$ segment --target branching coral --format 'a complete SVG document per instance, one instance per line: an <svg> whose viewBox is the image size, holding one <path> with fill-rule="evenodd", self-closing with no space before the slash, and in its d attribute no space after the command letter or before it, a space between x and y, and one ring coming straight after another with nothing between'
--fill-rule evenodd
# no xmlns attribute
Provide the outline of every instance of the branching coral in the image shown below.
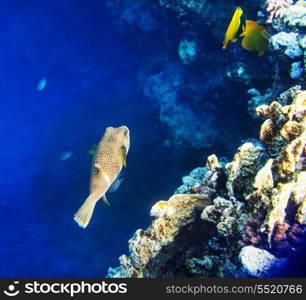
<svg viewBox="0 0 306 300"><path fill-rule="evenodd" d="M282 16L283 14L284 8L286 8L290 6L293 2L292 0L267 0L266 3L266 10L269 14L269 16L267 22L268 23L272 23L274 19L276 19Z"/></svg>

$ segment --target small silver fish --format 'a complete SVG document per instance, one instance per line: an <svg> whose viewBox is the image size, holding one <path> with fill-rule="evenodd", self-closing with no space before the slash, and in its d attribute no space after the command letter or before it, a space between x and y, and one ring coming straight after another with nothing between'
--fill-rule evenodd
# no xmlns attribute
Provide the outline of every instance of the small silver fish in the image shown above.
<svg viewBox="0 0 306 300"><path fill-rule="evenodd" d="M65 152L60 155L60 160L63 160L64 161L68 159L72 156L73 153L68 151L69 152Z"/></svg>
<svg viewBox="0 0 306 300"><path fill-rule="evenodd" d="M38 83L37 88L37 90L40 91L44 89L47 83L47 82L46 78L44 78Z"/></svg>

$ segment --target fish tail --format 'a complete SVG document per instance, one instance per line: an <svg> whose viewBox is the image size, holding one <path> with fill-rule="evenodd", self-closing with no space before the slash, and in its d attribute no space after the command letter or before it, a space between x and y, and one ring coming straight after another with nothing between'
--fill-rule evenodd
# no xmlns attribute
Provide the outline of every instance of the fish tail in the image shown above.
<svg viewBox="0 0 306 300"><path fill-rule="evenodd" d="M85 228L86 228L89 223L93 213L96 202L100 199L99 198L96 194L90 194L83 204L75 214L74 216L74 220L77 222L80 227Z"/></svg>

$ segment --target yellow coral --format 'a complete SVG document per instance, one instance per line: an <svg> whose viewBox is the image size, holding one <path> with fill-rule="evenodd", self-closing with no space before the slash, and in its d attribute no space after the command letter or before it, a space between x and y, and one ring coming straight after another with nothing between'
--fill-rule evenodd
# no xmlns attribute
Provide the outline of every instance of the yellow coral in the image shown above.
<svg viewBox="0 0 306 300"><path fill-rule="evenodd" d="M295 121L292 121L290 120L284 124L280 131L281 136L287 140L291 140L295 138L301 134L303 130L303 125Z"/></svg>
<svg viewBox="0 0 306 300"><path fill-rule="evenodd" d="M161 266L167 262L173 254L173 250L169 251L168 247L174 243L175 239L180 233L181 229L195 220L196 211L201 209L210 204L210 200L199 194L176 194L166 201L159 201L152 207L150 215L156 218L146 230L138 229L135 233L133 237L129 242L129 247L131 254L130 258L124 255L120 257L121 266L126 277L146 277L151 276L154 271L150 269L151 263Z"/></svg>
<svg viewBox="0 0 306 300"><path fill-rule="evenodd" d="M302 224L305 217L305 211L304 211L306 192L306 172L301 172L297 177L296 181L292 181L285 184L278 184L276 194L272 196L271 200L271 204L272 208L269 212L267 222L268 238L269 244L271 241L271 236L273 232L274 227L277 223L281 224L285 222L286 214L286 210L290 199L296 205L300 205L296 215L296 220Z"/></svg>
<svg viewBox="0 0 306 300"><path fill-rule="evenodd" d="M286 177L287 175L296 171L299 165L299 161L304 151L304 149L306 142L306 130L302 135L295 139L289 144L286 147L282 153L280 159L280 164L279 173L281 177Z"/></svg>
<svg viewBox="0 0 306 300"><path fill-rule="evenodd" d="M219 162L217 156L214 154L210 155L207 159L207 161L205 167L209 169L211 169L212 165L215 168L222 168L222 167Z"/></svg>
<svg viewBox="0 0 306 300"><path fill-rule="evenodd" d="M264 166L264 167L261 168L256 175L254 182L253 187L259 192L263 191L264 189L271 188L274 186L273 174L272 173L273 159L269 159Z"/></svg>
<svg viewBox="0 0 306 300"><path fill-rule="evenodd" d="M271 119L268 119L264 121L265 122L261 125L260 132L260 140L263 141L271 141L275 135L276 131L275 125Z"/></svg>
<svg viewBox="0 0 306 300"><path fill-rule="evenodd" d="M257 108L257 114L261 115L268 119L261 125L260 138L269 148L279 149L276 158L268 160L264 167L256 175L253 186L254 191L246 197L246 200L260 201L266 204L268 211L267 217L265 225L267 230L269 245L271 242L271 237L276 224L285 223L287 215L286 210L289 206L298 207L295 217L296 221L302 224L306 224L306 178L305 165L306 143L306 91L302 91L297 94L290 105L282 106L276 101L272 102L270 106L262 105ZM277 177L273 178L272 165ZM272 196L264 192L266 191L272 192Z"/></svg>

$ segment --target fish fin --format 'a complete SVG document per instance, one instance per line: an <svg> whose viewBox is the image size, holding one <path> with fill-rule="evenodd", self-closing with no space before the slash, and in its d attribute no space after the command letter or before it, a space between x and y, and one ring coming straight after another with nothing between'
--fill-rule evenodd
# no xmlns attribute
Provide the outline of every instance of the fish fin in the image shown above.
<svg viewBox="0 0 306 300"><path fill-rule="evenodd" d="M259 52L258 53L258 57L260 57L264 55L265 53L265 51L261 51Z"/></svg>
<svg viewBox="0 0 306 300"><path fill-rule="evenodd" d="M96 163L94 166L97 170L98 172L97 176L98 174L98 178L101 178L102 176L102 169L100 165Z"/></svg>
<svg viewBox="0 0 306 300"><path fill-rule="evenodd" d="M245 25L242 25L242 34L241 32L240 37L243 37L245 34Z"/></svg>
<svg viewBox="0 0 306 300"><path fill-rule="evenodd" d="M113 192L117 191L124 179L124 178L119 176L113 183L108 190L108 192Z"/></svg>
<svg viewBox="0 0 306 300"><path fill-rule="evenodd" d="M239 13L240 17L243 15L243 11L241 7L239 7Z"/></svg>
<svg viewBox="0 0 306 300"><path fill-rule="evenodd" d="M237 42L238 39L236 37L232 39L231 42L233 43Z"/></svg>
<svg viewBox="0 0 306 300"><path fill-rule="evenodd" d="M91 148L87 151L88 154L92 156L95 156L95 154L97 150L98 146L95 144L93 144Z"/></svg>
<svg viewBox="0 0 306 300"><path fill-rule="evenodd" d="M229 41L226 37L223 42L223 44L222 49L226 49L228 45Z"/></svg>
<svg viewBox="0 0 306 300"><path fill-rule="evenodd" d="M78 224L80 227L85 228L86 228L89 223L93 213L95 205L97 201L98 200L96 195L94 194L90 194L83 204L79 209L74 215L74 219Z"/></svg>
<svg viewBox="0 0 306 300"><path fill-rule="evenodd" d="M104 196L103 194L102 201L103 199L103 204L108 207L111 206L111 205L107 199L105 194Z"/></svg>
<svg viewBox="0 0 306 300"><path fill-rule="evenodd" d="M247 42L246 44L246 40L247 39L243 38L241 44L242 48L243 48L247 50L251 50L249 49L248 49Z"/></svg>
<svg viewBox="0 0 306 300"><path fill-rule="evenodd" d="M120 151L120 155L122 163L123 166L126 167L126 149L125 147L121 147Z"/></svg>

